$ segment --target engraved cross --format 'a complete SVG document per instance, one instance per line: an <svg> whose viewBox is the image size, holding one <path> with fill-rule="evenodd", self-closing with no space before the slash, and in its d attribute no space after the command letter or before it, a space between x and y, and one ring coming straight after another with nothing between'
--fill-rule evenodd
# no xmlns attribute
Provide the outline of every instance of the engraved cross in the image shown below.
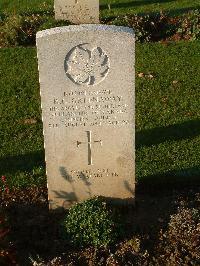
<svg viewBox="0 0 200 266"><path fill-rule="evenodd" d="M92 141L92 132L90 131L86 131L88 140L88 142L83 142L77 141L77 147L78 147L82 144L87 144L88 146L88 165L92 165L92 144L95 143L100 143L101 147L102 145L102 141L100 140Z"/></svg>

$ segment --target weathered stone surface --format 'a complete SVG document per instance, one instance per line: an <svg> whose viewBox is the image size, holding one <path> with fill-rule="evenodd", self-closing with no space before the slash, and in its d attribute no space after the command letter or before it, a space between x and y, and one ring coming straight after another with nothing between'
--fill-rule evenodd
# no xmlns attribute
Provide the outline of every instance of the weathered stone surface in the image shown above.
<svg viewBox="0 0 200 266"><path fill-rule="evenodd" d="M77 24L92 23L99 23L99 0L55 0L54 3L55 14L55 18L58 20L68 20L73 23Z"/></svg>
<svg viewBox="0 0 200 266"><path fill-rule="evenodd" d="M76 202L84 200L90 197L99 195L115 199L124 199L132 201L134 197L135 179L135 106L135 96L134 65L135 43L134 34L131 29L123 27L96 25L84 25L55 28L37 33L37 43L39 67L45 147L50 207L54 209L60 206L67 208Z"/></svg>

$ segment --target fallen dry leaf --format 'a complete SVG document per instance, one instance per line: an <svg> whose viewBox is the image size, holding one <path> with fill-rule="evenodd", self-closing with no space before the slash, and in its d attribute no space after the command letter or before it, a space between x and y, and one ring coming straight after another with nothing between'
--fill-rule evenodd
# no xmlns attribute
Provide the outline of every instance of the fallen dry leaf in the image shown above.
<svg viewBox="0 0 200 266"><path fill-rule="evenodd" d="M26 119L22 122L25 124L36 124L37 122L37 120L33 118L29 118L31 119Z"/></svg>
<svg viewBox="0 0 200 266"><path fill-rule="evenodd" d="M155 78L154 77L152 74L148 74L147 77L151 79Z"/></svg>
<svg viewBox="0 0 200 266"><path fill-rule="evenodd" d="M142 78L143 76L144 78L145 74L141 72L141 73L138 74L138 77Z"/></svg>

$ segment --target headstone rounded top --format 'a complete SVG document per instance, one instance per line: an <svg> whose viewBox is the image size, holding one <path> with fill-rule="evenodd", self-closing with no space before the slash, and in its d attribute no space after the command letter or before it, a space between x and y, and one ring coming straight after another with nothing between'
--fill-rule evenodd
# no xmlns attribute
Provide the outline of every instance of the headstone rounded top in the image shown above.
<svg viewBox="0 0 200 266"><path fill-rule="evenodd" d="M110 25L94 24L83 24L81 25L72 25L68 26L58 27L53 28L37 32L36 38L40 38L45 37L49 35L58 34L68 32L72 32L95 31L93 32L97 31L118 32L116 33L122 32L134 35L134 31L132 28L121 26Z"/></svg>

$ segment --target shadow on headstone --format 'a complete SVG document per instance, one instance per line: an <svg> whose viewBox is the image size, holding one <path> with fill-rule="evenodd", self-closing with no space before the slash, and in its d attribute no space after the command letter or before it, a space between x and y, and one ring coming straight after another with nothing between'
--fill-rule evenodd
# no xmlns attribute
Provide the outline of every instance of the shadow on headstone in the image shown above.
<svg viewBox="0 0 200 266"><path fill-rule="evenodd" d="M78 196L77 196L75 187L73 183L74 183L73 177L68 173L65 167L61 166L59 170L61 175L66 181L70 183L71 187L71 192L63 191L53 191L55 194L56 198L58 198L64 200L63 207L68 209L70 207L74 204L78 202ZM133 198L123 199L110 197L106 197L99 195L100 196L106 200L107 202L119 205L129 205L134 203L135 202L134 195L135 197L134 187L130 187L132 186L126 181L124 181L124 185L127 191L128 191L132 194ZM88 194L88 198L92 198L93 197L92 192L90 186L92 185L87 176L82 172L81 171L79 179L80 178L81 179L85 186L86 193Z"/></svg>
<svg viewBox="0 0 200 266"><path fill-rule="evenodd" d="M61 166L59 170L61 175L66 181L70 183L72 192L62 191L52 191L55 193L56 197L64 200L63 207L66 208L70 207L72 205L77 202L78 202L78 198L77 196L75 187L73 183L74 183L73 177L68 173L65 167ZM90 189L91 184L89 181L88 177L82 172L80 174L80 178L84 184L89 198L93 196L92 195L91 188Z"/></svg>

